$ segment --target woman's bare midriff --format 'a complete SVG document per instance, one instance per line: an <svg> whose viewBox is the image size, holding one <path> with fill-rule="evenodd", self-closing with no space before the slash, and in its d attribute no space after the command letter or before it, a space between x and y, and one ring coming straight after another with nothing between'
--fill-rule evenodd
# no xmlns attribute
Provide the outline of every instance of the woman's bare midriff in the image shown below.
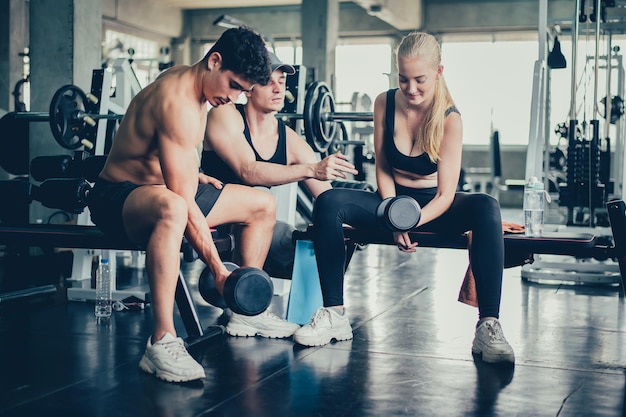
<svg viewBox="0 0 626 417"><path fill-rule="evenodd" d="M432 188L437 187L437 172L426 176L422 176L397 169L393 169L393 175L395 182L399 185L410 188L415 188L419 189L424 188Z"/></svg>

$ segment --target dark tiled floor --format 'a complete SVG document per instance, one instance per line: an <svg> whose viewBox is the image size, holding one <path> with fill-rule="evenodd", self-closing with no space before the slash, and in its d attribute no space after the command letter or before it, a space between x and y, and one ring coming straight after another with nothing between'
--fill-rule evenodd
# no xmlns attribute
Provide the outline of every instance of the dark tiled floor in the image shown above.
<svg viewBox="0 0 626 417"><path fill-rule="evenodd" d="M414 255L400 254L395 248L371 245L354 256L347 277L347 307L355 329L354 340L311 349L296 348L291 341L219 336L193 352L205 367L207 376L201 383L169 384L140 372L137 365L150 332L150 311L115 313L107 326L94 320L92 304L77 302L26 303L22 306L5 306L0 309L0 415L7 416L342 416L624 416L626 348L624 299L618 288L533 284L520 279L520 268L505 270L501 319L506 336L517 353L515 368L487 365L470 355L477 310L455 301L467 264L466 251L422 248ZM204 325L219 323L221 312L207 305L194 293ZM185 266L186 276L193 289L201 267L198 263ZM272 308L277 314L284 314L287 296L276 296ZM177 322L181 336L185 335L183 323Z"/></svg>

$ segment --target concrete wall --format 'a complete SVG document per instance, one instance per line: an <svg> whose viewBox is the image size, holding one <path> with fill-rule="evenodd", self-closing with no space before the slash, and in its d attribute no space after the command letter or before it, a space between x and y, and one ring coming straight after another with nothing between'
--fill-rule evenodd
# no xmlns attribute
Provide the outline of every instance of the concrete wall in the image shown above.
<svg viewBox="0 0 626 417"><path fill-rule="evenodd" d="M5 111L14 111L12 92L16 82L22 78L24 65L23 64L23 57L19 56L28 45L29 20L28 7L28 1L22 0L4 0L0 4L0 110Z"/></svg>
<svg viewBox="0 0 626 417"><path fill-rule="evenodd" d="M443 33L458 32L499 31L536 30L538 24L539 0L424 0L424 30ZM575 2L571 0L548 0L548 21L571 21L575 14Z"/></svg>
<svg viewBox="0 0 626 417"><path fill-rule="evenodd" d="M269 35L276 40L288 40L301 37L301 15L299 6L284 6L282 7L265 7L230 9L214 9L192 10L184 12L189 16L188 33L195 42L208 42L216 40L225 29L212 24L219 16L225 14L237 19L265 35ZM360 7L350 3L340 3L339 37L386 34L396 32L391 26L377 18L369 15Z"/></svg>
<svg viewBox="0 0 626 417"><path fill-rule="evenodd" d="M127 33L160 39L167 39L180 37L183 31L183 13L180 9L161 4L160 2L151 0L102 0L102 13L105 26L116 27L123 28Z"/></svg>

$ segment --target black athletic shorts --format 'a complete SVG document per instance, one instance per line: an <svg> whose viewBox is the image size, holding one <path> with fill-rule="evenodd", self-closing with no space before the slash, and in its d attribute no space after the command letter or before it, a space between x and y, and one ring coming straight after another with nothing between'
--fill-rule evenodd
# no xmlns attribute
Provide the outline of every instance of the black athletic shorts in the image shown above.
<svg viewBox="0 0 626 417"><path fill-rule="evenodd" d="M117 183L110 182L102 179L98 179L88 196L88 206L90 210L92 222L105 233L115 236L123 236L128 238L124 228L122 211L125 201L130 193L141 185L136 184L128 181ZM196 202L205 216L210 212L219 197L221 190L217 189L212 185L208 184L199 184L195 198Z"/></svg>

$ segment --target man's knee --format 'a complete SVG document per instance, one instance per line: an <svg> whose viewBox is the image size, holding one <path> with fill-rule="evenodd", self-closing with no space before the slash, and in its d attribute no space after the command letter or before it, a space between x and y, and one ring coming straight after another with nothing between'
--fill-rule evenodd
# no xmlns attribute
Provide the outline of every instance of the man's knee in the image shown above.
<svg viewBox="0 0 626 417"><path fill-rule="evenodd" d="M274 196L269 193L263 191L259 191L254 197L255 206L254 211L255 215L264 219L275 219L276 215L276 201Z"/></svg>
<svg viewBox="0 0 626 417"><path fill-rule="evenodd" d="M157 209L157 214L159 218L159 221L165 221L183 225L185 228L188 218L188 207L184 199L175 193L166 193L155 200L155 206Z"/></svg>

